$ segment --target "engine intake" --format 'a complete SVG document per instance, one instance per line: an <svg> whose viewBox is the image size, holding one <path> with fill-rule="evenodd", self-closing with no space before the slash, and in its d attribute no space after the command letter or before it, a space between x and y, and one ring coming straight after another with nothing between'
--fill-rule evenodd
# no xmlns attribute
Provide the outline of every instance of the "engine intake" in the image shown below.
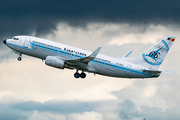
<svg viewBox="0 0 180 120"><path fill-rule="evenodd" d="M45 62L46 65L54 67L61 69L65 69L63 68L67 67L67 65L64 60L58 58L54 56L47 56Z"/></svg>

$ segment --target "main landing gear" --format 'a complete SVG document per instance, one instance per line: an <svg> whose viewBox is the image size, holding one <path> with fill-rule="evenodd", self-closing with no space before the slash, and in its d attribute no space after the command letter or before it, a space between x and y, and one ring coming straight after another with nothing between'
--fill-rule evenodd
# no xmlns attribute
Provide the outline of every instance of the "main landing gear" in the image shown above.
<svg viewBox="0 0 180 120"><path fill-rule="evenodd" d="M78 74L78 69L77 71L74 75L75 78L80 78L78 77L85 78L86 76L86 74L82 71L81 75L79 72Z"/></svg>

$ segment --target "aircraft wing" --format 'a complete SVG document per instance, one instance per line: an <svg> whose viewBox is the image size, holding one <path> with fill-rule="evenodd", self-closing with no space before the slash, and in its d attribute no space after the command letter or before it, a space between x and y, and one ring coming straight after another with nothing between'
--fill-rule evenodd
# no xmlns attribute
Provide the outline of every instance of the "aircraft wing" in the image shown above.
<svg viewBox="0 0 180 120"><path fill-rule="evenodd" d="M87 64L95 58L101 49L103 47L100 47L98 48L89 56L83 58L77 59L73 59L65 60L68 64L73 65L78 65L82 63Z"/></svg>

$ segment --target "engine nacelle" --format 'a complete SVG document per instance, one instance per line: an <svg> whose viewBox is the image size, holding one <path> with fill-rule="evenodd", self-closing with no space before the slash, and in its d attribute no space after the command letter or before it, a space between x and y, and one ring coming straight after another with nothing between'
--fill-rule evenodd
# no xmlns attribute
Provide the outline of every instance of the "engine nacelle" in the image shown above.
<svg viewBox="0 0 180 120"><path fill-rule="evenodd" d="M64 69L66 65L65 66L65 61L61 59L56 58L58 57L52 56L47 56L45 62L46 65L58 68L60 69Z"/></svg>

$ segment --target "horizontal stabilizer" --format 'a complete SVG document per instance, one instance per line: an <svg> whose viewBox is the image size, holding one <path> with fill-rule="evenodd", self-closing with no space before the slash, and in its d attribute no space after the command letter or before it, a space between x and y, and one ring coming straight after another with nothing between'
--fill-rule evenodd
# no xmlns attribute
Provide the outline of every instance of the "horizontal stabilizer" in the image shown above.
<svg viewBox="0 0 180 120"><path fill-rule="evenodd" d="M167 73L171 73L175 71L162 71L161 74Z"/></svg>
<svg viewBox="0 0 180 120"><path fill-rule="evenodd" d="M143 72L148 74L155 75L160 75L162 71L154 70L143 70Z"/></svg>

